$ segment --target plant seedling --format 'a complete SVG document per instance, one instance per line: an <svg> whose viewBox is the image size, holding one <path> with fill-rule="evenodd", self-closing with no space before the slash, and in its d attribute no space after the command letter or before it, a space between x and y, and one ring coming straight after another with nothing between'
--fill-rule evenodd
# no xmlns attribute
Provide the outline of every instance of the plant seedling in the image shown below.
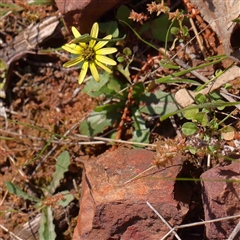
<svg viewBox="0 0 240 240"><path fill-rule="evenodd" d="M35 207L42 212L40 221L39 234L39 239L42 240L50 239L52 240L56 239L56 235L53 220L54 220L53 213L52 205L56 204L59 206L66 207L74 198L72 194L68 191L63 191L59 193L53 195L53 194L60 183L60 180L64 177L64 173L68 171L68 167L70 163L70 157L68 152L64 151L58 156L56 164L56 169L53 175L52 181L44 192L45 198L42 200L36 197L34 197L21 190L18 186L10 182L6 181L5 184L9 192L30 201L36 202Z"/></svg>

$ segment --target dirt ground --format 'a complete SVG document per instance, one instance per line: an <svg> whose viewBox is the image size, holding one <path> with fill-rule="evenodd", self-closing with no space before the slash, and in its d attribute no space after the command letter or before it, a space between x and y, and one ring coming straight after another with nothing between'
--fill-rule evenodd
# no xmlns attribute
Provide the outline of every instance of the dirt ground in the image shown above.
<svg viewBox="0 0 240 240"><path fill-rule="evenodd" d="M77 81L78 71L69 71L61 67L63 63L58 55L49 53L38 55L33 52L32 54L23 54L19 60L12 62L7 85L6 96L4 103L8 120L0 117L0 187L1 203L0 210L1 214L0 223L5 226L6 230L0 229L0 239L9 239L10 234L6 231L10 231L25 240L26 232L22 232L24 228L22 225L34 219L38 213L30 203L6 191L5 181L13 182L28 193L40 197L42 196L41 189L49 184L55 169L56 157L64 150L70 151L71 163L68 174L67 172L58 190L70 190L76 198L67 209L55 209L56 229L59 239L71 239L78 212L79 189L74 189L73 182L79 187L81 180L81 166L75 159L80 156L83 160L102 152L100 148L80 146L76 140L67 139L60 141L60 137L53 137L52 133L57 133L61 136L79 133L79 122L86 117L96 104L94 100L85 94L80 93L83 86L78 85ZM22 15L27 14L28 9L17 13L12 13L2 20L1 29L7 33L9 38L16 36L21 27L25 28L32 22ZM46 15L54 16L57 10L51 7L31 8L33 14L39 15L43 20ZM56 48L61 46L65 41L62 35L58 35L45 42L45 46Z"/></svg>
<svg viewBox="0 0 240 240"><path fill-rule="evenodd" d="M74 201L66 208L54 207L55 223L58 239L71 239L76 224L79 207L82 167L78 158L86 160L97 156L111 147L107 145L82 145L78 143L85 140L71 137L79 133L79 124L94 109L98 101L81 92L83 85L79 85L77 81L79 70L70 70L62 68L62 64L66 61L66 53L57 54L53 52L40 53L33 52L20 55L15 61L11 62L6 92L6 98L2 100L7 118L2 113L0 119L0 193L1 198L0 209L0 224L7 229L0 228L0 239L9 239L10 235L9 231L24 239L35 239L33 238L24 238L26 223L37 218L38 213L31 203L6 191L5 181L13 182L29 194L42 198L42 189L49 184L55 169L56 157L65 150L69 151L71 158L71 164L68 171L65 175L58 190L69 190L75 197ZM47 16L54 16L57 12L56 7L33 7L24 9L13 13L0 20L0 30L6 34L4 39L9 42L31 23L34 17L38 17L37 21L41 21ZM61 47L67 40L66 32L62 30L56 35L50 36L48 40L37 47L46 49ZM210 34L208 38L211 47L208 54L222 54L223 51L215 34ZM196 221L196 216L203 217L202 206L198 206L188 215L187 222ZM165 129L171 123L167 122L156 128L151 138L167 135ZM206 77L215 71L211 66L201 71ZM196 206L200 203L199 192L196 199ZM197 228L196 232L201 231L203 235L203 229ZM237 87L234 94L239 94ZM197 173L197 178L202 170ZM195 191L199 191L198 185ZM0 33L1 38L4 34Z"/></svg>

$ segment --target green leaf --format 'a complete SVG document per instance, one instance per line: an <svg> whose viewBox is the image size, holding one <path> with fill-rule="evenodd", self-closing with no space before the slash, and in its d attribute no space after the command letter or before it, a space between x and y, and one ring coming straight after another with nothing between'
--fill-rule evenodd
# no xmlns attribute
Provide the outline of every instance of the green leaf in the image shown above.
<svg viewBox="0 0 240 240"><path fill-rule="evenodd" d="M201 104L208 102L208 101L205 95L200 93L196 95L195 98L196 103Z"/></svg>
<svg viewBox="0 0 240 240"><path fill-rule="evenodd" d="M195 134L198 130L197 126L195 126L197 125L191 122L187 122L182 125L182 130L183 134L185 134L187 136L191 136Z"/></svg>
<svg viewBox="0 0 240 240"><path fill-rule="evenodd" d="M75 200L74 199L74 196L68 191L67 190L65 191L60 192L57 194L62 194L64 198L64 200L60 200L56 203L59 205L63 207L65 207L69 205L71 201Z"/></svg>
<svg viewBox="0 0 240 240"><path fill-rule="evenodd" d="M99 27L100 31L106 34L107 35L111 34L113 39L118 37L119 36L119 32L118 25L116 21L108 21L110 22L99 23Z"/></svg>
<svg viewBox="0 0 240 240"><path fill-rule="evenodd" d="M119 93L124 87L124 85L121 81L113 76L111 76L107 85L107 87L110 91L111 89L111 92L118 93L116 94L118 95L114 94L114 97L113 94L110 96L115 98L118 96L123 96L123 93Z"/></svg>
<svg viewBox="0 0 240 240"><path fill-rule="evenodd" d="M109 112L113 111L117 112L120 107L123 108L124 108L124 105L120 103L116 103L112 104L108 104L100 106L98 106L93 110L96 112L100 112L105 111Z"/></svg>
<svg viewBox="0 0 240 240"><path fill-rule="evenodd" d="M231 89L233 87L231 83L226 83L224 86L225 89Z"/></svg>
<svg viewBox="0 0 240 240"><path fill-rule="evenodd" d="M55 240L56 238L55 227L53 223L53 214L52 207L50 206L48 207L43 208L40 220L39 233L39 240Z"/></svg>
<svg viewBox="0 0 240 240"><path fill-rule="evenodd" d="M211 98L212 99L217 100L222 99L222 97L219 93L215 91L216 92L213 92L208 94Z"/></svg>
<svg viewBox="0 0 240 240"><path fill-rule="evenodd" d="M221 103L219 104L224 103L224 101L219 99L219 100L214 101L217 103ZM216 108L219 110L222 110L226 107L224 106L220 106Z"/></svg>
<svg viewBox="0 0 240 240"><path fill-rule="evenodd" d="M166 35L170 25L171 21L169 21L168 16L169 15L166 14L162 15L150 22L150 28L152 32L152 35L154 39L159 41L164 42L166 41ZM173 38L171 34L169 34L167 41L173 41ZM141 31L140 29L140 33L141 35Z"/></svg>
<svg viewBox="0 0 240 240"><path fill-rule="evenodd" d="M104 72L99 74L100 76L101 81L99 82L97 82L92 78L87 82L82 91L84 93L86 93L91 96L95 98L95 97L99 97L101 94L105 94L104 93L102 90L101 92L101 88L106 85L109 80L109 76L110 74L106 72Z"/></svg>
<svg viewBox="0 0 240 240"><path fill-rule="evenodd" d="M209 126L212 130L213 129L217 130L219 126L218 121L217 123L216 118L214 118L209 122Z"/></svg>
<svg viewBox="0 0 240 240"><path fill-rule="evenodd" d="M132 96L133 99L138 99L138 100L142 99L142 96L144 92L145 88L144 84L142 82L138 82L140 83L136 83L133 87Z"/></svg>
<svg viewBox="0 0 240 240"><path fill-rule="evenodd" d="M189 36L189 29L185 26L184 25L181 29L183 33L183 34L185 37Z"/></svg>
<svg viewBox="0 0 240 240"><path fill-rule="evenodd" d="M96 134L103 132L104 128L108 126L113 126L115 122L121 118L121 116L120 112L114 111L108 111L104 110L100 112L92 111L88 118L88 119L80 123L80 133L89 136L93 136Z"/></svg>
<svg viewBox="0 0 240 240"><path fill-rule="evenodd" d="M179 33L179 28L175 27L172 27L170 31L171 34L175 35Z"/></svg>
<svg viewBox="0 0 240 240"><path fill-rule="evenodd" d="M232 22L240 23L240 19L238 18L234 19L233 18Z"/></svg>
<svg viewBox="0 0 240 240"><path fill-rule="evenodd" d="M133 21L129 19L129 16L131 11L126 5L122 5L118 8L116 16L118 20L122 20L122 21L126 22L131 25Z"/></svg>
<svg viewBox="0 0 240 240"><path fill-rule="evenodd" d="M117 69L130 83L131 81L130 75L129 68L128 66L124 67L122 64L118 64L117 67Z"/></svg>
<svg viewBox="0 0 240 240"><path fill-rule="evenodd" d="M149 129L146 129L142 130L135 130L133 131L133 135L131 141L135 142L148 143L149 143L150 131ZM135 147L140 148L145 146L137 145L132 145Z"/></svg>
<svg viewBox="0 0 240 240"><path fill-rule="evenodd" d="M197 113L194 118L194 119L203 126L207 126L208 124L208 117L207 113L201 112Z"/></svg>
<svg viewBox="0 0 240 240"><path fill-rule="evenodd" d="M46 5L51 5L52 4L52 0L31 0L33 1L28 1L28 4L31 5L41 5L39 6L43 5L41 6Z"/></svg>
<svg viewBox="0 0 240 240"><path fill-rule="evenodd" d="M195 155L197 151L197 148L196 148L192 146L188 146L187 148L190 152L191 154Z"/></svg>
<svg viewBox="0 0 240 240"><path fill-rule="evenodd" d="M127 56L131 56L132 54L132 50L128 47L127 47L123 49L123 54Z"/></svg>
<svg viewBox="0 0 240 240"><path fill-rule="evenodd" d="M119 56L118 58L117 56L117 60L120 64L121 63L125 61L125 57L123 56Z"/></svg>
<svg viewBox="0 0 240 240"><path fill-rule="evenodd" d="M25 192L21 190L18 186L8 181L6 181L5 184L6 187L11 194L14 194L25 199L26 200L35 201L33 202L38 202L42 201L40 199L29 195Z"/></svg>
<svg viewBox="0 0 240 240"><path fill-rule="evenodd" d="M132 111L132 115L134 120L134 127L133 136L131 140L132 141L134 142L149 143L150 132L148 128L146 128L145 121L142 117L140 111L137 109L132 108L131 111ZM139 147L138 145L135 146Z"/></svg>
<svg viewBox="0 0 240 240"><path fill-rule="evenodd" d="M194 109L190 109L188 110L183 112L183 116L187 119L190 120L194 120L195 119L195 115L199 112L199 109L197 108L192 108ZM197 106L194 104L190 105L193 106Z"/></svg>
<svg viewBox="0 0 240 240"><path fill-rule="evenodd" d="M172 69L179 69L181 68L177 65L176 65L172 62L167 59L164 59L160 61L160 65L165 68Z"/></svg>
<svg viewBox="0 0 240 240"><path fill-rule="evenodd" d="M158 90L157 92L153 93L147 93L142 96L141 101L141 107L139 108L140 112L145 113L151 115L163 115L169 113L178 109L178 105L175 102L174 98L171 94Z"/></svg>
<svg viewBox="0 0 240 240"><path fill-rule="evenodd" d="M55 172L54 172L52 181L49 186L48 189L51 194L53 194L56 189L59 185L60 184L60 180L64 178L64 173L68 171L68 168L70 164L70 156L68 152L69 151L64 151L57 157L57 161L55 166L56 166Z"/></svg>

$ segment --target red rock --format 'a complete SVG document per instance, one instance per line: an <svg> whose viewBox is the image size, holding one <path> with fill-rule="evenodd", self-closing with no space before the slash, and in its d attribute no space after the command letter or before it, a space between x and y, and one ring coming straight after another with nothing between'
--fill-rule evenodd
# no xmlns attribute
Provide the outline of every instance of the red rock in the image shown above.
<svg viewBox="0 0 240 240"><path fill-rule="evenodd" d="M239 214L240 208L240 200L239 202L240 190L239 184L240 176L240 160L238 160L227 166L219 166L211 169L207 171L201 175L202 185L202 197L204 208L205 220L210 220L218 218L222 218L227 216L231 216ZM216 240L227 239L240 219L232 219L234 220L223 221L215 223L206 224L206 235L209 240ZM228 179L231 182L227 182Z"/></svg>
<svg viewBox="0 0 240 240"><path fill-rule="evenodd" d="M130 0L84 0L78 1L68 0L62 1L64 0L55 0L56 4L61 14L62 14L67 27L71 28L71 26L76 26L79 31L83 34L84 33L89 33L89 31L94 22L98 21L101 16L102 16L108 11L129 1Z"/></svg>
<svg viewBox="0 0 240 240"><path fill-rule="evenodd" d="M102 154L97 160L92 160L84 163L85 169L82 184L82 192L80 204L80 209L77 226L74 232L74 240L80 239L82 240L99 239L103 240L107 239L136 240L159 239L169 231L166 226L147 205L146 201L152 204L167 221L172 225L180 224L188 211L188 203L191 196L191 191L181 199L185 198L184 203L180 201L175 200L174 185L175 181L170 179L176 178L182 166L182 160L180 156L173 160L173 166L162 169L153 168L138 179L133 180L126 184L126 182L150 167L153 160L154 153L146 150L141 150L137 149L133 150L120 148L115 151Z"/></svg>

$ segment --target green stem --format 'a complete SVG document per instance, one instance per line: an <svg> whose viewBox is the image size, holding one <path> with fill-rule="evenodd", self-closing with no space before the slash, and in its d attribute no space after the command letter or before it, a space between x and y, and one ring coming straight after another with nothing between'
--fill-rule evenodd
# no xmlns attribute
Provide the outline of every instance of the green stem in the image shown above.
<svg viewBox="0 0 240 240"><path fill-rule="evenodd" d="M167 31L165 40L164 55L165 60L167 57L166 53L167 49L168 39L170 31L175 21L176 20L172 21Z"/></svg>

